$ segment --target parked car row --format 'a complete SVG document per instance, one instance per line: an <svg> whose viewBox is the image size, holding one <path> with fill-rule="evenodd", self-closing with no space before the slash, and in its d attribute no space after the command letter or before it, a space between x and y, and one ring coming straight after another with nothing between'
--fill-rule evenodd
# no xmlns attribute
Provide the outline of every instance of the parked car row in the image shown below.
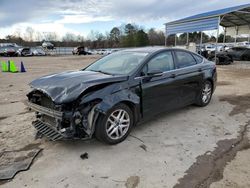
<svg viewBox="0 0 250 188"><path fill-rule="evenodd" d="M92 55L92 52L88 50L88 49L83 46L77 46L79 47L75 47L72 52L73 55Z"/></svg>
<svg viewBox="0 0 250 188"><path fill-rule="evenodd" d="M103 55L107 55L112 53L115 52L119 51L121 49L97 49L96 52L96 54Z"/></svg>
<svg viewBox="0 0 250 188"><path fill-rule="evenodd" d="M37 48L21 47L6 46L4 47L0 47L0 56L12 57L13 56L26 56L24 57L31 56L44 56L46 55L45 51L41 48Z"/></svg>
<svg viewBox="0 0 250 188"><path fill-rule="evenodd" d="M0 51L0 56L16 56L16 50L13 48L1 48Z"/></svg>
<svg viewBox="0 0 250 188"><path fill-rule="evenodd" d="M209 60L216 62L216 64L223 65L227 65L233 63L233 61L250 61L250 47L247 42L241 42L243 43L238 43L234 45L232 44L218 44L217 46L214 44L204 44L201 46L197 46L197 52L201 55ZM216 53L216 58L215 55L215 51Z"/></svg>
<svg viewBox="0 0 250 188"><path fill-rule="evenodd" d="M91 50L83 46L77 46L79 47L75 47L72 51L72 54L75 55L97 55L95 54L102 55L107 55L120 50L121 49L101 49Z"/></svg>

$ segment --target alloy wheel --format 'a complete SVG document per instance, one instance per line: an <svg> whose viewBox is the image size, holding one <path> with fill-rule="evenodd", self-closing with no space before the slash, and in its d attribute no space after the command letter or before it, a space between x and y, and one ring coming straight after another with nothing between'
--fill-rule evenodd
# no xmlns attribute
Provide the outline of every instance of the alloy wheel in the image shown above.
<svg viewBox="0 0 250 188"><path fill-rule="evenodd" d="M122 109L118 109L111 113L107 120L106 125L106 132L109 138L115 140L122 138L127 132L130 126L130 118L128 112Z"/></svg>
<svg viewBox="0 0 250 188"><path fill-rule="evenodd" d="M208 103L211 97L212 93L212 88L210 83L205 83L204 87L202 91L202 102L206 104L207 103Z"/></svg>

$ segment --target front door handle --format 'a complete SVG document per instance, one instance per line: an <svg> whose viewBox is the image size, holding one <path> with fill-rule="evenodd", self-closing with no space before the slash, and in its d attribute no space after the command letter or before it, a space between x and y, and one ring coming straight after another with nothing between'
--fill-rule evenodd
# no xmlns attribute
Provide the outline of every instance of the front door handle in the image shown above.
<svg viewBox="0 0 250 188"><path fill-rule="evenodd" d="M174 78L176 77L176 74L170 74L172 75L169 77Z"/></svg>

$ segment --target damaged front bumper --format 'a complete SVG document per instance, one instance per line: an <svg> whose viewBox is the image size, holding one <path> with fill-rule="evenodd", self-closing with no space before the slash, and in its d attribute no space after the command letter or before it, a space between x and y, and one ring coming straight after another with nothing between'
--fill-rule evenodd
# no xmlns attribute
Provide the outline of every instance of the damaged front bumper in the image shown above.
<svg viewBox="0 0 250 188"><path fill-rule="evenodd" d="M27 102L28 107L32 110L36 112L36 120L32 122L32 125L36 128L38 135L40 135L48 137L51 141L70 139L87 139L91 138L94 131L94 127L93 124L95 121L97 116L96 115L94 106L85 117L83 116L81 117L81 121L78 120L78 125L76 122L77 117L76 116L77 113L73 112L63 112L45 107L31 102Z"/></svg>
<svg viewBox="0 0 250 188"><path fill-rule="evenodd" d="M58 111L44 107L30 102L27 102L27 103L29 107L30 108L35 111L49 116L54 117L59 120L62 120L63 116L63 112Z"/></svg>
<svg viewBox="0 0 250 188"><path fill-rule="evenodd" d="M60 140L68 138L67 137L59 131L54 128L49 124L43 122L39 120L35 120L37 121L33 121L32 124L37 130L40 135L48 137L48 138L53 141Z"/></svg>
<svg viewBox="0 0 250 188"><path fill-rule="evenodd" d="M35 104L31 102L27 102L28 107L32 110L36 112L37 119L31 123L37 130L39 135L46 136L51 140L56 141L54 140L66 139L68 138L68 134L65 134L65 129L59 129L58 123L59 124L63 119L63 112L62 112L48 108ZM51 123L43 121L43 116L45 116L53 118L55 120L55 124L54 125Z"/></svg>

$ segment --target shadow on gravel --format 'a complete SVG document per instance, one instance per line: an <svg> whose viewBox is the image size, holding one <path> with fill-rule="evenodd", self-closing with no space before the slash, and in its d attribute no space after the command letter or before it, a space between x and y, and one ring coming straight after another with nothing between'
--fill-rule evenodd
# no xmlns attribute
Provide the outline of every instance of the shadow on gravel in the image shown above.
<svg viewBox="0 0 250 188"><path fill-rule="evenodd" d="M7 116L0 116L0 121L5 119L9 117Z"/></svg>
<svg viewBox="0 0 250 188"><path fill-rule="evenodd" d="M183 178L179 179L179 183L174 186L174 188L207 188L214 182L221 180L223 177L223 173L224 169L228 162L234 159L238 151L244 150L250 148L250 144L247 135L247 130L250 125L250 121L245 125L243 126L237 138L228 140L229 139L219 141L214 151L210 152L206 152L204 155L198 156L196 162L186 171L186 175Z"/></svg>
<svg viewBox="0 0 250 188"><path fill-rule="evenodd" d="M232 105L234 105L233 110L228 114L231 116L242 113L246 113L249 108L250 110L250 93L249 93L245 95L226 95L222 97L220 97L220 101L225 101L231 104Z"/></svg>
<svg viewBox="0 0 250 188"><path fill-rule="evenodd" d="M232 83L228 81L218 81L217 84L217 86L223 86L232 85Z"/></svg>

